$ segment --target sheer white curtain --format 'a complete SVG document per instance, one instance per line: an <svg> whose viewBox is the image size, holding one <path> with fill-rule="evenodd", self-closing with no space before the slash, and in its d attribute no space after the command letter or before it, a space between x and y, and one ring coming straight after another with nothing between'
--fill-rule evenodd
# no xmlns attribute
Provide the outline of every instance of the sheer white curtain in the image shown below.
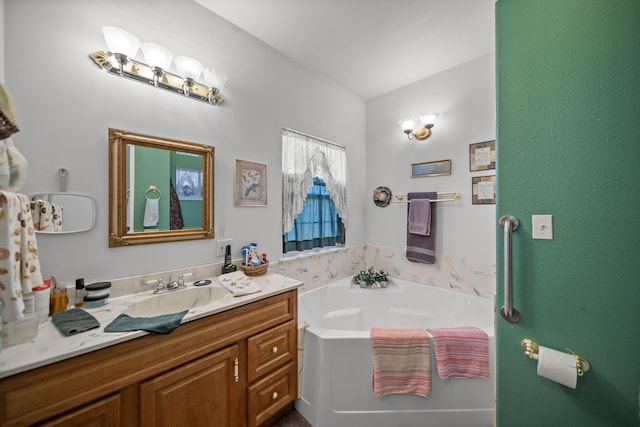
<svg viewBox="0 0 640 427"><path fill-rule="evenodd" d="M336 207L336 211L347 228L348 215L346 199L347 171L346 151L344 146L283 127L282 134L283 205L283 234L287 233L294 227L294 220L302 211L309 187L313 186L313 177L317 176L323 179L330 193L330 197Z"/></svg>

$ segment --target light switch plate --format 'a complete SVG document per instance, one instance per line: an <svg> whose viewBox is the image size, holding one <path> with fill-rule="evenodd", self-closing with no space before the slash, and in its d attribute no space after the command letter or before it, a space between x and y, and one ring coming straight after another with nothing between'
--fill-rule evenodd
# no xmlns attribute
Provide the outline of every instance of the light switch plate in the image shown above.
<svg viewBox="0 0 640 427"><path fill-rule="evenodd" d="M532 215L532 238L534 239L553 240L553 230L552 215Z"/></svg>

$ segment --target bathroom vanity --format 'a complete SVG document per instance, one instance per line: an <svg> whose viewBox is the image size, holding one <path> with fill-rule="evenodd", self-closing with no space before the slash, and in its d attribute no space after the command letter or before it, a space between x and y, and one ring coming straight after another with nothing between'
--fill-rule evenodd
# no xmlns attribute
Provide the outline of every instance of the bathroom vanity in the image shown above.
<svg viewBox="0 0 640 427"><path fill-rule="evenodd" d="M251 427L265 425L290 408L297 395L297 285L252 299L245 303L188 321L168 335L138 334L133 338L0 379L0 426L28 426L33 425L56 426L91 425L102 426L228 426Z"/></svg>

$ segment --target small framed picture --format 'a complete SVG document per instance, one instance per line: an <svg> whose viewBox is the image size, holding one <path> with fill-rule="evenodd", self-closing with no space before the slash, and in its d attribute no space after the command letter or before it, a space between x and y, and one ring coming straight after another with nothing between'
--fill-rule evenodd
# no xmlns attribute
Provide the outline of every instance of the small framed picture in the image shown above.
<svg viewBox="0 0 640 427"><path fill-rule="evenodd" d="M451 175L451 160L441 160L439 161L416 163L411 164L411 178L428 177L448 175Z"/></svg>
<svg viewBox="0 0 640 427"><path fill-rule="evenodd" d="M472 177L472 204L496 204L496 187L495 174L490 176L486 176Z"/></svg>
<svg viewBox="0 0 640 427"><path fill-rule="evenodd" d="M236 159L235 162L235 175L234 206L267 206L267 165L263 163L259 163Z"/></svg>
<svg viewBox="0 0 640 427"><path fill-rule="evenodd" d="M470 171L479 171L495 169L495 161L496 157L495 146L495 140L471 144L469 148L470 167Z"/></svg>

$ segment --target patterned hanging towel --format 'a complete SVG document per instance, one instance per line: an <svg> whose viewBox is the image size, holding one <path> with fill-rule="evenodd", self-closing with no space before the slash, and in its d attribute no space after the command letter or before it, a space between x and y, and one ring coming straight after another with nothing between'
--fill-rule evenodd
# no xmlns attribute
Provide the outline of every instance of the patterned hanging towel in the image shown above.
<svg viewBox="0 0 640 427"><path fill-rule="evenodd" d="M431 391L430 356L430 344L429 337L425 329L399 329L371 328L370 332L373 358L373 377L372 382L375 396L380 397L389 394L405 393L428 397Z"/></svg>
<svg viewBox="0 0 640 427"><path fill-rule="evenodd" d="M435 357L439 378L469 378L478 377L485 378L489 377L489 343L487 334L481 329L477 327L456 327L452 328L431 328L427 330L433 336Z"/></svg>
<svg viewBox="0 0 640 427"><path fill-rule="evenodd" d="M184 222L182 214L180 201L174 186L171 177L170 180L170 229L173 230L184 229Z"/></svg>
<svg viewBox="0 0 640 427"><path fill-rule="evenodd" d="M23 294L31 293L33 288L41 285L43 281L40 268L35 231L32 219L29 198L25 195L0 190L0 233L0 284L0 301L3 305L2 318L4 322L22 319L24 307Z"/></svg>

